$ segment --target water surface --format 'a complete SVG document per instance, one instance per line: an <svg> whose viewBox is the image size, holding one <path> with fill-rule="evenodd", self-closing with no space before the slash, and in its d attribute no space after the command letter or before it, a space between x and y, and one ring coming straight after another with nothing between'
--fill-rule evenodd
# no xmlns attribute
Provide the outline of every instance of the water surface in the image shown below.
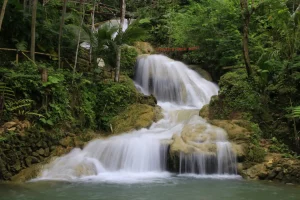
<svg viewBox="0 0 300 200"><path fill-rule="evenodd" d="M265 182L253 181L248 181L237 178L232 179L224 177L215 178L205 177L198 177L172 176L172 177L161 179L153 179L149 182L122 183L104 182L76 181L78 182L62 182L48 181L30 182L22 184L4 184L0 185L0 194L1 200L300 200L300 187Z"/></svg>

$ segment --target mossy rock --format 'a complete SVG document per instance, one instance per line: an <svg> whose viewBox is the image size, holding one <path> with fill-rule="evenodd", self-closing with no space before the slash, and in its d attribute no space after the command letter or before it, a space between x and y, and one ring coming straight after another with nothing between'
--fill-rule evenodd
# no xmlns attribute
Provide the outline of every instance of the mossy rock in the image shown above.
<svg viewBox="0 0 300 200"><path fill-rule="evenodd" d="M227 132L228 138L231 141L235 141L237 144L242 143L248 143L250 140L251 134L251 130L248 129L249 126L248 123L251 123L244 120L210 120L209 123L218 127L222 128Z"/></svg>
<svg viewBox="0 0 300 200"><path fill-rule="evenodd" d="M209 105L207 104L208 105L204 105L199 112L199 116L200 116L205 119L208 120L209 118Z"/></svg>
<svg viewBox="0 0 300 200"><path fill-rule="evenodd" d="M133 104L129 106L128 106L125 111L124 111L112 119L110 122L112 126L113 133L117 134L120 133L127 132L133 130L137 130L142 128L146 128L150 127L153 122L158 120L157 115L156 108L149 105L143 104Z"/></svg>
<svg viewBox="0 0 300 200"><path fill-rule="evenodd" d="M211 75L199 65L188 65L190 69L191 69L197 72L200 76L209 81L213 81Z"/></svg>
<svg viewBox="0 0 300 200"><path fill-rule="evenodd" d="M134 46L137 50L139 54L139 55L144 54L151 54L155 53L155 50L150 43L146 42L136 42L135 41Z"/></svg>
<svg viewBox="0 0 300 200"><path fill-rule="evenodd" d="M37 177L40 172L42 168L43 163L38 163L33 165L28 168L21 170L20 173L19 173L11 178L11 181L16 182L24 182L32 179Z"/></svg>

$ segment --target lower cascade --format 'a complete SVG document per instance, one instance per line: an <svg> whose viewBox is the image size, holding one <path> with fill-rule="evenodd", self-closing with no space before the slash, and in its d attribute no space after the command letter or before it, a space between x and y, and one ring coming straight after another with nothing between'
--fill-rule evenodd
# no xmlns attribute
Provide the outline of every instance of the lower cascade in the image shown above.
<svg viewBox="0 0 300 200"><path fill-rule="evenodd" d="M88 180L114 181L139 180L146 180L146 178L159 178L171 176L169 171L180 174L221 175L234 175L237 173L236 164L236 156L230 144L227 140L227 134L223 129L210 125L204 119L199 116L199 111L202 106L209 103L210 98L218 93L218 87L214 84L206 80L182 63L170 59L161 55L149 55L140 57L137 62L135 82L137 89L146 94L152 94L158 99L158 104L162 109L164 118L152 124L150 128L138 130L107 138L94 140L88 143L82 150L77 148L72 150L68 155L57 158L43 168L41 174L37 179L75 180L79 179Z"/></svg>

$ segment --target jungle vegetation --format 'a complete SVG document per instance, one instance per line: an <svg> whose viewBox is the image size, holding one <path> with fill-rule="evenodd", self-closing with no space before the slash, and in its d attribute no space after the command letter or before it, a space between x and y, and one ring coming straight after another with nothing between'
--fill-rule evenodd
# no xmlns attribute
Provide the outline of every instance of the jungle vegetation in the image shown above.
<svg viewBox="0 0 300 200"><path fill-rule="evenodd" d="M2 8L0 18L0 125L15 118L29 121L38 128L46 129L65 128L83 130L88 129L109 131L109 120L123 108L135 101L127 74L132 78L136 52L127 48L126 45L133 45L135 41L145 41L156 47L188 47L199 46L199 50L183 52L169 52L169 56L189 64L197 64L211 73L215 82L219 83L220 88L219 97L211 101L211 117L223 119L245 119L257 124L262 131L262 137L281 144L274 147L274 151L291 151L299 153L300 112L300 0L123 0L85 0L81 1L61 0L0 0ZM135 19L133 25L124 34L121 30L122 26L116 27L100 26L97 32L94 26L106 20L119 17ZM100 56L106 62L105 68L98 67L97 60ZM80 47L81 42L91 43L91 48L87 50ZM111 38L114 31L119 33L116 38ZM4 49L17 49L17 51L9 51ZM113 76L120 72L121 76Z"/></svg>

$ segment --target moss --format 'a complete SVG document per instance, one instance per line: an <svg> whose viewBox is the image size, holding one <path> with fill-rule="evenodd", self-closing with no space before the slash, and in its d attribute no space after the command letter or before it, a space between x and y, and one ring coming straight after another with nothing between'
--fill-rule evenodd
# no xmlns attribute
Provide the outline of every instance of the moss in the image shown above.
<svg viewBox="0 0 300 200"><path fill-rule="evenodd" d="M106 131L110 131L111 120L118 115L126 110L130 106L134 104L145 104L153 106L156 105L156 100L154 96L145 96L137 91L132 80L126 76L122 76L120 82L118 83L111 81L104 82L99 85L99 90L98 99L95 107L98 127Z"/></svg>
<svg viewBox="0 0 300 200"><path fill-rule="evenodd" d="M214 97L211 101L209 106L211 107L209 116L213 119L244 119L258 121L260 120L262 113L267 113L266 109L268 109L263 103L263 95L261 95L261 87L260 83L259 78L255 73L252 78L248 78L247 74L245 69L239 69L234 71L229 72L222 76L219 83L220 89L218 97Z"/></svg>
<svg viewBox="0 0 300 200"><path fill-rule="evenodd" d="M115 117L109 122L112 124L113 133L118 133L127 132L136 129L136 130L149 127L152 123L152 122L156 120L155 108L151 106L144 104L134 104L129 106L126 110Z"/></svg>

